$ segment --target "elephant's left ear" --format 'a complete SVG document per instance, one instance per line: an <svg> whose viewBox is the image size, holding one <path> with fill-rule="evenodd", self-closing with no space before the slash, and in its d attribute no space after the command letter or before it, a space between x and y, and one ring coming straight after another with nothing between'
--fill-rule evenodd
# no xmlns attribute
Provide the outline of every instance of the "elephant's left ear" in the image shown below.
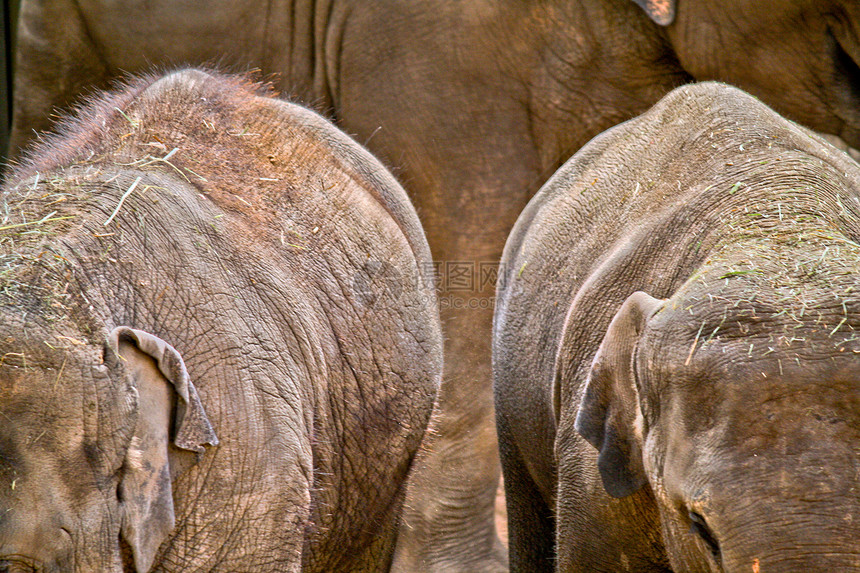
<svg viewBox="0 0 860 573"><path fill-rule="evenodd" d="M599 450L598 467L606 491L613 497L620 498L634 493L645 484L646 478L642 460L641 437L637 436L636 421L640 411L639 397L636 385L633 359L636 346L648 320L662 305L664 301L656 299L643 292L636 292L629 296L611 322L591 366L575 422L575 426L580 435Z"/></svg>
<svg viewBox="0 0 860 573"><path fill-rule="evenodd" d="M118 327L112 331L109 337L112 348L119 348L120 342L128 342L133 344L142 352L154 360L160 372L172 385L179 400L176 406L173 445L181 449L195 452L199 454L203 453L206 445L218 445L218 439L201 403L197 392L188 375L185 364L179 352L172 346L163 340L147 332L126 327Z"/></svg>
<svg viewBox="0 0 860 573"><path fill-rule="evenodd" d="M180 465L178 448L201 454L207 444L215 446L218 440L178 351L160 338L146 332L120 326L109 334L108 345L120 358L138 398L136 426L124 461L119 487L122 537L132 549L137 573L149 572L159 548L175 526L171 471Z"/></svg>
<svg viewBox="0 0 860 573"><path fill-rule="evenodd" d="M634 0L648 15L656 24L663 26L669 26L674 21L676 10L677 0Z"/></svg>

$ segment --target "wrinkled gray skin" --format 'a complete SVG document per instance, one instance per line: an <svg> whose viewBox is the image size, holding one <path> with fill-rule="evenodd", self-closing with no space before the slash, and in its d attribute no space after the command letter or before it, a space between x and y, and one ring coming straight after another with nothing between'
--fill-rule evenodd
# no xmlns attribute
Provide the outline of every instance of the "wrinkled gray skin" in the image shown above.
<svg viewBox="0 0 860 573"><path fill-rule="evenodd" d="M860 4L852 0L667 0L639 5L629 0L481 0L465 2L434 0L322 0L314 2L169 1L23 0L17 63L13 147L28 139L31 129L47 128L50 107L67 105L79 92L105 85L122 71L212 60L236 68L256 67L273 76L280 90L325 112L396 171L417 208L437 262L496 264L511 226L534 192L572 153L599 132L645 111L675 86L693 79L718 79L738 84L790 117L821 131L841 135L850 145L860 146ZM491 300L494 287L477 277L475 286L442 284L442 315L446 333L446 369L433 443L425 444L421 467L410 490L408 517L396 563L402 571L496 571L505 568L501 548L494 540L491 515L498 474L490 378L491 308L467 305Z"/></svg>
<svg viewBox="0 0 860 573"><path fill-rule="evenodd" d="M495 396L509 519L511 569L515 571L565 571L792 572L857 570L860 565L860 352L860 169L851 159L805 129L788 122L755 99L723 84L706 83L677 89L642 116L607 131L581 150L538 192L513 229L502 260L512 272L500 289L494 328Z"/></svg>
<svg viewBox="0 0 860 573"><path fill-rule="evenodd" d="M95 103L32 154L32 160L14 174L2 195L0 270L0 555L0 571L78 572L111 571L381 571L390 565L410 466L428 424L441 374L442 338L436 302L417 282L419 268L430 256L416 215L403 190L374 158L319 116L303 108L267 97L258 85L189 69L159 79L143 78Z"/></svg>

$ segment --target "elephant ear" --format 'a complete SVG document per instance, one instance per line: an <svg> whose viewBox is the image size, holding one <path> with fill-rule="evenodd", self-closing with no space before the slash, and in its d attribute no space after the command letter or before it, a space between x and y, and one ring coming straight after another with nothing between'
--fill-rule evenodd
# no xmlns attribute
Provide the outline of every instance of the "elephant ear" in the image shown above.
<svg viewBox="0 0 860 573"><path fill-rule="evenodd" d="M109 334L109 346L120 357L138 395L138 413L136 426L125 458L119 490L121 501L121 534L132 550L137 573L149 571L159 547L175 526L172 492L171 465L178 465L177 454L171 452L170 445L201 455L206 444L217 446L218 440L208 419L178 351L161 339L148 333L126 327L118 327Z"/></svg>
<svg viewBox="0 0 860 573"><path fill-rule="evenodd" d="M629 296L611 322L591 366L575 423L578 433L599 450L598 467L604 487L609 495L619 498L633 494L645 484L646 479L642 458L641 436L637 436L637 417L641 414L634 370L635 348L649 318L662 306L663 302L642 292L636 292Z"/></svg>
<svg viewBox="0 0 860 573"><path fill-rule="evenodd" d="M654 22L661 26L668 26L674 22L677 0L634 0L648 15Z"/></svg>

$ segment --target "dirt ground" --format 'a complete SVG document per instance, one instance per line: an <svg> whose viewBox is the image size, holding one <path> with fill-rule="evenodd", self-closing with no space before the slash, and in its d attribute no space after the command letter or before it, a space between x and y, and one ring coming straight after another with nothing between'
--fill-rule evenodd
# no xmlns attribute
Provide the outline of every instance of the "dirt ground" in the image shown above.
<svg viewBox="0 0 860 573"><path fill-rule="evenodd" d="M497 532L503 544L507 547L508 541L507 516L505 503L504 488L501 479L497 493L495 507L495 517Z"/></svg>

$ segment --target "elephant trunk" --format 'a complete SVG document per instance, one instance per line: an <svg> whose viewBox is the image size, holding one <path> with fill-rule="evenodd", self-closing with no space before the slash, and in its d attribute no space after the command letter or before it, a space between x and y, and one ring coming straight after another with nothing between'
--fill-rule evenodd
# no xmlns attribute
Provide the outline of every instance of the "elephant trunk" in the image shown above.
<svg viewBox="0 0 860 573"><path fill-rule="evenodd" d="M855 438L840 440L831 439L823 432L818 432L820 440L813 445L804 441L803 431L789 435L789 442L771 452L759 447L743 456L725 459L723 465L710 458L709 479L695 469L689 472L681 521L676 523L677 540L684 539L695 544L695 549L684 541L683 569L702 570L691 565L707 563L710 569L716 571L746 573L807 573L811 571L860 571L860 497L857 492L857 479L860 463L853 445ZM834 415L818 424L845 426ZM804 428L815 430L816 424L807 423Z"/></svg>
<svg viewBox="0 0 860 573"><path fill-rule="evenodd" d="M751 572L807 573L811 571L860 571L860 505L855 497L854 501L842 497L819 500L798 500L787 510L764 500L750 504L749 510L754 513L750 524L727 529L738 533L722 536L716 558L725 572Z"/></svg>
<svg viewBox="0 0 860 573"><path fill-rule="evenodd" d="M759 541L759 549L741 558L733 557L722 562L722 569L727 572L782 573L807 573L811 571L855 571L860 569L860 550L855 546L850 548L830 542L825 543L807 544L778 548L766 547Z"/></svg>

